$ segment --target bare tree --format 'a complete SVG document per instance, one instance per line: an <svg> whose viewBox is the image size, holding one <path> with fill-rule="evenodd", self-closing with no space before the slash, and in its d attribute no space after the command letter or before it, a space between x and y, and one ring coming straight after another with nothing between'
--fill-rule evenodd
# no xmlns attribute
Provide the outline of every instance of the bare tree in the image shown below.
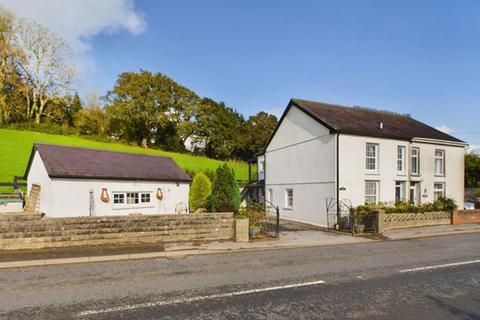
<svg viewBox="0 0 480 320"><path fill-rule="evenodd" d="M17 61L18 69L26 83L26 118L33 119L39 124L42 118L47 115L47 106L49 101L55 97L67 94L71 88L74 74L74 67L71 61L71 50L67 43L60 37L54 34L43 26L32 21L23 19L18 21L18 28L16 34L16 41L18 46L22 48L22 53L20 57Z"/></svg>
<svg viewBox="0 0 480 320"><path fill-rule="evenodd" d="M15 105L19 97L17 89L22 86L19 75L17 73L15 67L15 61L21 51L18 47L14 45L15 26L14 25L15 17L12 13L0 6L0 123L8 123L16 115L17 109Z"/></svg>

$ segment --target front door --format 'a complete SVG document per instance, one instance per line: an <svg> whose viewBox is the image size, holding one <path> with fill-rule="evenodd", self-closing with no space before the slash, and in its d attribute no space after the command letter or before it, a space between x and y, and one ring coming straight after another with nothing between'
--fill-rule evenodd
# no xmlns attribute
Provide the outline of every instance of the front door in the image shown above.
<svg viewBox="0 0 480 320"><path fill-rule="evenodd" d="M410 195L409 200L413 202L415 205L419 205L419 189L420 183L418 182L411 182L410 185Z"/></svg>

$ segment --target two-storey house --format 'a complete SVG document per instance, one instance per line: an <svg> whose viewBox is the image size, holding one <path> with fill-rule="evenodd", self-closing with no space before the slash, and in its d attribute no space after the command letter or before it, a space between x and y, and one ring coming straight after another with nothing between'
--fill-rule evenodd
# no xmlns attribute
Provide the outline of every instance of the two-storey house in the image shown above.
<svg viewBox="0 0 480 320"><path fill-rule="evenodd" d="M326 226L327 222L327 199L347 199L353 206L383 202L412 201L418 204L435 201L438 197L445 196L453 198L460 206L464 202L464 159L467 143L433 128L406 115L366 108L340 106L297 99L291 99L265 149L264 157L259 157L265 181L265 196L268 201L280 207L281 217Z"/></svg>

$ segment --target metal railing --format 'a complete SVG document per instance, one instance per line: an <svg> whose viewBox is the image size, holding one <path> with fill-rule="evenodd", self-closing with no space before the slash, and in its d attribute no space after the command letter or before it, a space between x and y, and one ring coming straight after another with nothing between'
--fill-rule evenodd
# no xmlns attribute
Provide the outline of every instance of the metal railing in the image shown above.
<svg viewBox="0 0 480 320"><path fill-rule="evenodd" d="M279 233L280 215L279 206L276 206L272 203L269 200L265 199L265 216L264 221L261 222L263 232L275 237L279 238ZM275 214L271 214L267 209L267 205L269 205L273 208L275 209Z"/></svg>

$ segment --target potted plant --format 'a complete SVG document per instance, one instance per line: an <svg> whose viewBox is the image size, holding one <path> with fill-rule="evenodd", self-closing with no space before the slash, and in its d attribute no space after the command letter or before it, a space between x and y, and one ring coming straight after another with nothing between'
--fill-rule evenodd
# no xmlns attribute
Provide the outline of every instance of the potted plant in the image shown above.
<svg viewBox="0 0 480 320"><path fill-rule="evenodd" d="M355 233L363 233L365 229L365 226L363 222L363 214L359 213L358 212L355 216L355 223L354 228Z"/></svg>
<svg viewBox="0 0 480 320"><path fill-rule="evenodd" d="M258 223L254 224L249 226L249 234L250 238L257 238L260 233L261 229L261 225Z"/></svg>
<svg viewBox="0 0 480 320"><path fill-rule="evenodd" d="M254 203L247 203L246 207L240 208L240 213L245 216L249 218L250 225L249 226L249 232L250 238L255 238L259 236L261 232L262 222L265 218L266 214L264 206L260 204Z"/></svg>

